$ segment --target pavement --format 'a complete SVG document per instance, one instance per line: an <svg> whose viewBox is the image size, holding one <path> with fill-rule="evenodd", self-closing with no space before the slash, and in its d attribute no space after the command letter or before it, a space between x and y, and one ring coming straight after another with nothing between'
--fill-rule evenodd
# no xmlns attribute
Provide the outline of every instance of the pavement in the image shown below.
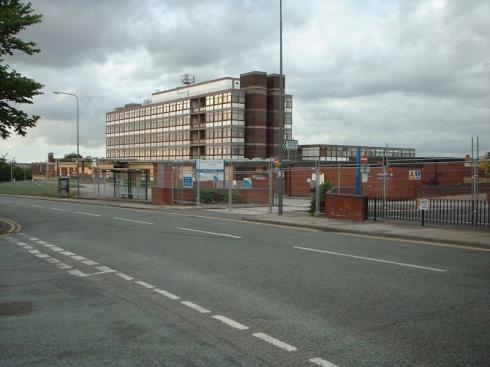
<svg viewBox="0 0 490 367"><path fill-rule="evenodd" d="M458 246L328 232L313 229L242 221L242 214L229 215L218 210L187 210L133 208L15 197L0 197L0 216L23 226L0 240L0 366L326 366L330 367L371 366L487 366L490 359L490 253L482 247Z"/></svg>

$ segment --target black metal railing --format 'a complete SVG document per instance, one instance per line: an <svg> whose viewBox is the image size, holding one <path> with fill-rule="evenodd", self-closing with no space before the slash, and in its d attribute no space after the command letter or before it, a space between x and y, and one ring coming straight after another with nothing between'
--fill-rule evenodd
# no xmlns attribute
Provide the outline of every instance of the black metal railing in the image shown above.
<svg viewBox="0 0 490 367"><path fill-rule="evenodd" d="M368 218L374 220L382 219L408 221L419 222L423 225L427 223L462 225L485 227L490 227L490 203L486 201L461 200L445 199L427 199L425 210L420 209L420 201L412 198L396 198L368 197Z"/></svg>

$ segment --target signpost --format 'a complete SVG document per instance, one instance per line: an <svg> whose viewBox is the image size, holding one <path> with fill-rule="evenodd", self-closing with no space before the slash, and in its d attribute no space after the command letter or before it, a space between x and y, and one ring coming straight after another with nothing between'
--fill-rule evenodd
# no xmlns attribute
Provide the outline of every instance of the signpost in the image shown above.
<svg viewBox="0 0 490 367"><path fill-rule="evenodd" d="M418 207L420 211L421 209L421 225L424 226L425 222L425 213L428 209L429 211L430 201L427 199L418 199Z"/></svg>
<svg viewBox="0 0 490 367"><path fill-rule="evenodd" d="M298 140L286 140L283 145L284 149L288 151L296 151L298 148Z"/></svg>

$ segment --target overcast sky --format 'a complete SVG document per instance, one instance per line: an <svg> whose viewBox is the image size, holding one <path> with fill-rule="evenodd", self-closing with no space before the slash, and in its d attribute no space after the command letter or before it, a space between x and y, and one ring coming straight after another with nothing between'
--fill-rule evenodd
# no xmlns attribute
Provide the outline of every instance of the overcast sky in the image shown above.
<svg viewBox="0 0 490 367"><path fill-rule="evenodd" d="M293 95L293 135L303 144L315 143L415 147L419 156L462 156L470 151L470 137L480 135L481 150L490 151L490 0L408 0L402 1L336 0L283 0L284 72L286 76L286 92ZM42 116L37 127L28 131L27 137L16 137L0 142L0 152L21 161L45 161L48 151L60 156L76 150L75 98L53 95L54 90L76 93L80 99L80 131L81 155L105 156L105 113L130 102L141 102L155 91L178 86L182 73L192 73L200 81L257 70L275 73L279 72L279 42L278 0L103 0L32 0L33 9L43 15L43 22L22 33L22 39L35 41L43 52L34 56L16 55L6 61L18 71L44 84L43 95L36 97L33 105L25 107L27 111Z"/></svg>

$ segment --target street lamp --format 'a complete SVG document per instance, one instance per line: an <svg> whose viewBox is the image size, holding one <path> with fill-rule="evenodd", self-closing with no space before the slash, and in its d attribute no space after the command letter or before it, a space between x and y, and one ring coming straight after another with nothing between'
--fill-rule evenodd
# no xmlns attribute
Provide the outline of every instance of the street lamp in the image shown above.
<svg viewBox="0 0 490 367"><path fill-rule="evenodd" d="M277 180L277 184L276 191L277 189L278 209L278 215L283 215L283 171L284 149L283 145L284 143L284 106L283 91L284 87L283 78L283 58L282 25L282 0L279 1L280 39L279 45L280 55L280 64L279 97L279 159L280 165Z"/></svg>
<svg viewBox="0 0 490 367"><path fill-rule="evenodd" d="M54 91L53 93L58 95L61 94L68 95L72 96L76 98L76 103L77 109L76 107L77 115L77 156L76 160L77 178L77 198L80 199L80 182L79 161L79 102L78 97L76 94L65 92Z"/></svg>

